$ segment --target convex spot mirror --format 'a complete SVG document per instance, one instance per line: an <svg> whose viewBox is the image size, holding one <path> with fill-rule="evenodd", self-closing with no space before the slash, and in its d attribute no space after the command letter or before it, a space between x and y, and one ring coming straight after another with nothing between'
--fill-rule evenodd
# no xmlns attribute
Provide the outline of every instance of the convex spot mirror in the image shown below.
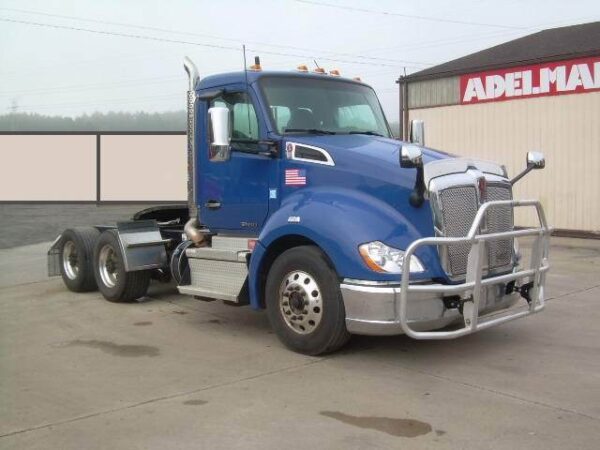
<svg viewBox="0 0 600 450"><path fill-rule="evenodd" d="M422 158L422 152L421 148L415 145L409 144L405 144L401 146L400 157L400 166L404 168L415 168L422 167L423 163Z"/></svg>
<svg viewBox="0 0 600 450"><path fill-rule="evenodd" d="M545 166L545 158L542 152L531 151L527 153L526 164L527 162L526 168L512 179L510 181L513 185L531 171L537 169L543 169Z"/></svg>
<svg viewBox="0 0 600 450"><path fill-rule="evenodd" d="M231 128L230 113L229 109L225 107L215 106L208 109L211 134L211 141L209 155L209 159L212 161L229 161L231 154L231 148L230 144L231 138Z"/></svg>
<svg viewBox="0 0 600 450"><path fill-rule="evenodd" d="M534 151L531 151L527 153L527 166L532 166L534 170L535 169L543 169L545 166L545 158L543 153Z"/></svg>

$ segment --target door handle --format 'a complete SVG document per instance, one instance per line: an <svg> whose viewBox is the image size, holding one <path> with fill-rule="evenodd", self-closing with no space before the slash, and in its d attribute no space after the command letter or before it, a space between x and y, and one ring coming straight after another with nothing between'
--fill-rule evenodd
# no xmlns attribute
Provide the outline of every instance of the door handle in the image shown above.
<svg viewBox="0 0 600 450"><path fill-rule="evenodd" d="M205 203L205 206L210 209L218 209L221 207L221 203L218 201L214 200L210 200Z"/></svg>

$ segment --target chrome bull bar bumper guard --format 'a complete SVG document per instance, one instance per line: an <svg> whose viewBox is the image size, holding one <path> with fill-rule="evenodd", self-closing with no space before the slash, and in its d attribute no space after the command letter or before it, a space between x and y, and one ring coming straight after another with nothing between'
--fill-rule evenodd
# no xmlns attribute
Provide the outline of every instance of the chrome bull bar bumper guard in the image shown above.
<svg viewBox="0 0 600 450"><path fill-rule="evenodd" d="M492 201L482 204L478 211L466 237L434 237L418 239L407 248L403 268L399 301L395 303L396 320L400 325L404 333L413 338L428 340L457 338L541 311L545 307L544 296L545 275L549 268L548 260L550 229L547 224L543 209L539 201L531 200L507 200L503 201ZM420 246L443 246L458 243L471 243L468 259L465 283L453 285L440 285L410 284L410 259ZM449 331L418 331L410 326L407 311L408 300L411 293L434 293L446 295L460 295L462 299L464 326L458 329ZM534 236L529 267L507 274L482 278L486 242L498 239L519 237ZM505 308L506 314L499 315L495 314L491 317L479 316L482 293L487 286L525 279L530 279L528 309L512 311ZM532 207L536 209L539 227L487 234L477 234L487 210L499 206Z"/></svg>

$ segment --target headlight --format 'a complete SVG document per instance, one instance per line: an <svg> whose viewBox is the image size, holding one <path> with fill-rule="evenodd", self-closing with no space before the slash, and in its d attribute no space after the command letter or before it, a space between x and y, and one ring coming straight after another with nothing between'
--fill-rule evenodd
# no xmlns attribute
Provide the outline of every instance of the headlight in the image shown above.
<svg viewBox="0 0 600 450"><path fill-rule="evenodd" d="M405 251L390 247L379 241L375 241L369 243L363 244L359 246L359 252L368 267L377 272L401 273L403 268ZM417 257L413 255L410 262L410 273L422 272L425 270L423 265Z"/></svg>

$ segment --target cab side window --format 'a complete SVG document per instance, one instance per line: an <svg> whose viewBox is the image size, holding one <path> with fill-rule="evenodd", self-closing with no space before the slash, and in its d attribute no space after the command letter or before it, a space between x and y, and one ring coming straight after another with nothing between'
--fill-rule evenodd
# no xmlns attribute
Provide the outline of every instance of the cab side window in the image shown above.
<svg viewBox="0 0 600 450"><path fill-rule="evenodd" d="M211 101L210 107L216 106L225 107L229 109L231 117L232 137L233 140L259 140L259 135L258 122L256 113L252 103L247 93L241 92L235 93L226 93L218 97Z"/></svg>

